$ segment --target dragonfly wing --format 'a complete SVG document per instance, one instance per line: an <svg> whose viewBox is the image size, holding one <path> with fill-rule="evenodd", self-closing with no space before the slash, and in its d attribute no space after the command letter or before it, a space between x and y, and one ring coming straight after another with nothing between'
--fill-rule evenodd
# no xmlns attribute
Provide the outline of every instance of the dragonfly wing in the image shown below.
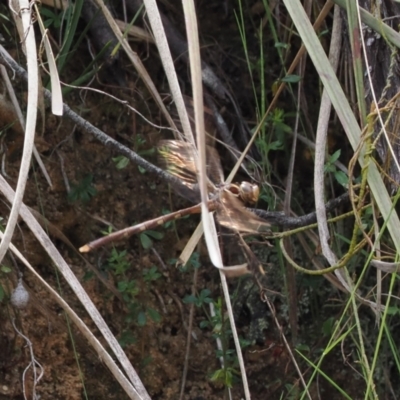
<svg viewBox="0 0 400 400"><path fill-rule="evenodd" d="M193 185L197 184L196 167L194 156L195 149L193 149L192 145L186 142L177 140L163 140L158 143L159 162L161 166L171 174L181 179L184 184L191 187Z"/></svg>
<svg viewBox="0 0 400 400"><path fill-rule="evenodd" d="M217 215L218 222L222 225L230 229L245 233L270 233L270 224L256 215L246 209L238 198L230 192L225 190L220 193L220 207L218 208Z"/></svg>
<svg viewBox="0 0 400 400"><path fill-rule="evenodd" d="M190 143L178 140L161 140L158 146L159 160L159 164L171 174L179 178L187 185L192 185L197 184L196 165L194 155L196 151ZM206 149L207 158L206 174L214 184L221 184L224 180L223 171L217 151L208 145Z"/></svg>
<svg viewBox="0 0 400 400"><path fill-rule="evenodd" d="M220 158L216 149L207 145L206 150L207 163L206 170L207 175L214 184L219 184L224 182L224 176Z"/></svg>

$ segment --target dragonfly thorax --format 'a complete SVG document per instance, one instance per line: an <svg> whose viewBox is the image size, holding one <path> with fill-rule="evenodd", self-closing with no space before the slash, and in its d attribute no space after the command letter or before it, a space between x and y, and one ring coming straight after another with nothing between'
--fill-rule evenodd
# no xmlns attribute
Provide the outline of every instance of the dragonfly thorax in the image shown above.
<svg viewBox="0 0 400 400"><path fill-rule="evenodd" d="M254 204L258 201L259 195L259 189L258 185L245 181L244 181L239 184L230 184L227 189L228 190L237 197L238 197L246 204Z"/></svg>
<svg viewBox="0 0 400 400"><path fill-rule="evenodd" d="M259 186L246 181L242 181L239 187L239 195L245 203L253 204L257 203L259 196Z"/></svg>

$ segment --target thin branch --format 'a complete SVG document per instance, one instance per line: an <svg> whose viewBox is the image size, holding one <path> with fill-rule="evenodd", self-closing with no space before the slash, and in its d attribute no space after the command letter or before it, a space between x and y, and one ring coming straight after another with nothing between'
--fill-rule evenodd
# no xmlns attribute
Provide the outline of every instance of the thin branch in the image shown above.
<svg viewBox="0 0 400 400"><path fill-rule="evenodd" d="M64 104L63 110L64 116L68 118L78 125L82 129L93 136L107 147L111 148L121 154L125 156L136 164L144 168L146 171L154 173L158 175L165 181L171 184L178 190L185 191L185 187L181 182L181 181L163 170L155 166L138 155L127 147L112 138L75 113L70 107ZM8 53L3 46L0 46L0 64L12 69L16 76L27 81L27 73ZM44 90L45 99L51 100L51 92L45 89Z"/></svg>
<svg viewBox="0 0 400 400"><path fill-rule="evenodd" d="M317 222L317 216L316 212L312 212L303 216L299 217L294 217L286 216L284 212L276 211L267 211L259 209L248 209L260 217L266 220L272 224L270 225L278 226L286 228L298 228L313 224ZM340 196L327 202L324 207L327 213L331 212L335 209L345 204L349 203L349 193L345 193Z"/></svg>
<svg viewBox="0 0 400 400"><path fill-rule="evenodd" d="M26 393L25 383L26 379L25 378L26 374L30 367L32 367L33 374L32 397L33 400L39 400L40 396L36 395L36 387L40 380L44 374L44 370L40 363L36 359L34 355L32 343L29 338L22 334L23 333L16 328L14 317L12 320L12 324L16 332L20 336L25 340L30 352L31 361L25 369L23 373L22 381L24 398L27 399L28 397ZM37 366L40 372L38 376L37 372Z"/></svg>

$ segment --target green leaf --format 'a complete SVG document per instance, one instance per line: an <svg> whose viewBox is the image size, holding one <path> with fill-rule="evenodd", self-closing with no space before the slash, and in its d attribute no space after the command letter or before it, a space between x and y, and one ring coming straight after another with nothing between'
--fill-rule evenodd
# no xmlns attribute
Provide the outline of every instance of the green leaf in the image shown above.
<svg viewBox="0 0 400 400"><path fill-rule="evenodd" d="M121 155L113 158L112 159L116 166L116 168L120 170L125 168L129 163L129 159L126 157Z"/></svg>
<svg viewBox="0 0 400 400"><path fill-rule="evenodd" d="M392 306L388 307L387 311L388 315L396 315L400 314L400 309L396 306Z"/></svg>
<svg viewBox="0 0 400 400"><path fill-rule="evenodd" d="M155 310L151 308L148 308L147 311L147 313L151 319L155 322L160 322L161 320L161 315Z"/></svg>
<svg viewBox="0 0 400 400"><path fill-rule="evenodd" d="M279 122L275 124L275 129L276 127L277 132L291 133L293 129L288 125L282 122ZM283 144L282 142L282 146L283 148Z"/></svg>
<svg viewBox="0 0 400 400"><path fill-rule="evenodd" d="M146 314L144 311L140 311L138 314L137 319L137 324L140 326L145 326L146 324L147 319Z"/></svg>
<svg viewBox="0 0 400 400"><path fill-rule="evenodd" d="M232 368L227 368L225 369L220 369L214 372L214 373L211 377L211 381L223 383L226 387L232 388L233 384L233 375L236 371Z"/></svg>
<svg viewBox="0 0 400 400"><path fill-rule="evenodd" d="M128 299L129 299L129 295L132 299L133 298L138 295L139 291L139 289L136 281L135 280L132 280L128 281L122 281L118 282L118 288L122 293L126 294ZM135 308L136 304L131 304L133 308L134 306ZM132 300L131 298L130 301Z"/></svg>
<svg viewBox="0 0 400 400"><path fill-rule="evenodd" d="M158 279L162 276L160 272L159 274L157 267L155 266L153 266L149 269L144 269L142 274L145 281L148 282L154 281Z"/></svg>
<svg viewBox="0 0 400 400"><path fill-rule="evenodd" d="M146 172L146 171L143 167L139 166L138 165L138 169L141 174L145 174Z"/></svg>
<svg viewBox="0 0 400 400"><path fill-rule="evenodd" d="M285 77L281 79L282 82L291 83L298 83L301 79L302 78L298 75L286 75Z"/></svg>
<svg viewBox="0 0 400 400"><path fill-rule="evenodd" d="M128 282L126 281L119 281L117 285L118 291L122 293L123 292L128 288Z"/></svg>
<svg viewBox="0 0 400 400"><path fill-rule="evenodd" d="M184 300L182 300L184 304L192 304L196 303L197 298L193 295L187 295L182 299Z"/></svg>
<svg viewBox="0 0 400 400"><path fill-rule="evenodd" d="M126 331L122 333L120 338L118 340L119 343L123 348L127 346L128 345L136 343L136 339L132 333L133 332L127 331Z"/></svg>
<svg viewBox="0 0 400 400"><path fill-rule="evenodd" d="M189 259L187 264L191 265L192 267L196 269L200 268L201 265L200 260L200 253L195 251Z"/></svg>
<svg viewBox="0 0 400 400"><path fill-rule="evenodd" d="M3 265L0 268L1 272L6 273L10 273L12 271L10 267Z"/></svg>
<svg viewBox="0 0 400 400"><path fill-rule="evenodd" d="M219 369L215 371L211 377L210 380L214 382L220 382L224 380L225 373L223 369Z"/></svg>
<svg viewBox="0 0 400 400"><path fill-rule="evenodd" d="M287 43L277 42L275 44L275 48L280 48L287 49L289 47Z"/></svg>
<svg viewBox="0 0 400 400"><path fill-rule="evenodd" d="M5 296L5 292L2 285L0 283L0 302L2 302Z"/></svg>
<svg viewBox="0 0 400 400"><path fill-rule="evenodd" d="M201 329L206 328L210 325L209 321L205 320L204 320L200 322L199 326Z"/></svg>
<svg viewBox="0 0 400 400"><path fill-rule="evenodd" d="M296 345L296 350L300 351L304 353L310 353L310 349L309 346L308 346L304 344L300 344Z"/></svg>
<svg viewBox="0 0 400 400"><path fill-rule="evenodd" d="M108 226L106 230L104 230L100 231L102 235L106 236L112 233L113 232L113 228L112 226Z"/></svg>
<svg viewBox="0 0 400 400"><path fill-rule="evenodd" d="M252 345L252 341L247 339L241 338L239 338L239 341L241 349L245 349L245 348L250 346Z"/></svg>
<svg viewBox="0 0 400 400"><path fill-rule="evenodd" d="M149 249L153 246L153 242L149 236L145 233L142 233L139 235L141 243L143 248L147 250L148 249Z"/></svg>
<svg viewBox="0 0 400 400"><path fill-rule="evenodd" d="M274 141L272 142L271 142L269 146L269 150L283 150L284 146L283 148L283 143L280 141Z"/></svg>
<svg viewBox="0 0 400 400"><path fill-rule="evenodd" d="M93 179L93 175L90 174L85 177L76 185L72 185L69 194L68 192L68 197L69 201L74 202L80 200L83 202L89 202L90 198L96 195L97 191L92 184Z"/></svg>
<svg viewBox="0 0 400 400"><path fill-rule="evenodd" d="M347 188L348 186L348 182L349 180L348 175L347 175L342 171L336 171L334 175L336 180L340 184L344 187Z"/></svg>
<svg viewBox="0 0 400 400"><path fill-rule="evenodd" d="M199 301L195 304L199 306L200 306L204 303L208 304L212 302L212 299L209 297L208 297L211 293L212 292L208 289L203 289L200 293L198 300Z"/></svg>
<svg viewBox="0 0 400 400"><path fill-rule="evenodd" d="M217 334L221 333L222 327L223 327L221 322L215 324L213 329L213 333L217 333Z"/></svg>
<svg viewBox="0 0 400 400"><path fill-rule="evenodd" d="M332 164L328 163L326 165L325 163L324 169L324 173L334 173L336 170L336 166Z"/></svg>
<svg viewBox="0 0 400 400"><path fill-rule="evenodd" d="M206 297L210 295L211 293L211 291L207 288L203 289L202 289L200 294L202 298L203 297Z"/></svg>
<svg viewBox="0 0 400 400"><path fill-rule="evenodd" d="M40 13L43 17L47 18L43 18L45 27L48 28L51 26L56 29L57 28L61 27L61 23L62 17L64 13L58 13L58 15L54 13L50 10L44 7L42 7L40 11Z"/></svg>
<svg viewBox="0 0 400 400"><path fill-rule="evenodd" d="M149 236L153 238L153 239L160 240L164 238L164 233L158 231L150 230L146 230L144 233Z"/></svg>
<svg viewBox="0 0 400 400"><path fill-rule="evenodd" d="M328 163L332 163L331 164L336 162L339 158L341 154L341 149L339 149L329 157Z"/></svg>
<svg viewBox="0 0 400 400"><path fill-rule="evenodd" d="M332 334L335 323L335 321L333 317L330 317L324 322L322 328L322 332L324 336L329 336Z"/></svg>

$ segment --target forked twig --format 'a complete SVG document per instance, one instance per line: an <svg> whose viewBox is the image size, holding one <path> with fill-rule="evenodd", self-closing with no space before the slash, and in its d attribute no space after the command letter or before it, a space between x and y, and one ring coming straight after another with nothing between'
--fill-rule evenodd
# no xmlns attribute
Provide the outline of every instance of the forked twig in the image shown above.
<svg viewBox="0 0 400 400"><path fill-rule="evenodd" d="M12 324L14 328L18 335L22 337L25 341L30 353L31 361L25 369L22 377L23 391L24 399L27 400L28 396L27 396L25 383L26 381L25 376L30 367L32 367L33 375L32 399L37 400L41 397L36 394L36 387L40 380L44 374L44 370L40 363L36 359L34 355L32 343L29 338L22 334L17 328L15 324L15 320L16 319L12 318ZM37 366L39 368L40 374L37 373Z"/></svg>

